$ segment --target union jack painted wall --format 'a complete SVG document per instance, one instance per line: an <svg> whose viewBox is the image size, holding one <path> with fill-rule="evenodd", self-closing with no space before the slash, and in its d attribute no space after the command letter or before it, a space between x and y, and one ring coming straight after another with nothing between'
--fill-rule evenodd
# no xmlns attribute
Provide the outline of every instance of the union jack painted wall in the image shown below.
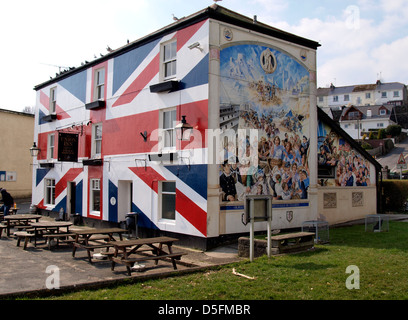
<svg viewBox="0 0 408 320"><path fill-rule="evenodd" d="M123 221L126 213L120 203L121 182L132 183L125 191L131 194L131 202L129 210L139 212L139 225L148 228L159 229L202 237L207 236L207 166L201 157L194 156L205 151L205 133L208 116L208 52L209 20L206 19L132 47L92 65L50 82L37 88L35 136L40 152L34 162L33 203L42 209L56 211L62 208L67 211L67 199L75 196L74 208L70 210L85 217L115 222ZM160 151L157 133L159 127L160 111L167 108L175 108L178 122L183 114L199 134L189 142L175 142L176 150L184 149L185 158L172 163L149 161L146 154L156 154ZM162 44L176 39L177 47L177 71L175 77L179 82L179 89L168 93L151 93L150 86L161 82L160 68ZM162 222L158 214L158 181L168 181L176 182L176 214L175 221ZM78 162L61 162L57 160L58 148L58 132L79 134L78 149ZM92 159L93 129L95 124L102 124L101 154L97 157L103 161L101 165L83 165L82 160ZM95 74L100 68L104 68L104 94L102 98L106 105L100 108L89 110L84 106L94 101L97 78ZM92 179L100 179L100 209L94 211L90 206ZM196 41L205 44L201 50L192 50L187 47ZM68 197L68 182L74 183L75 189ZM57 119L46 119L53 109ZM50 95L54 89L56 98L51 110L52 99ZM147 131L147 142L139 133Z"/></svg>

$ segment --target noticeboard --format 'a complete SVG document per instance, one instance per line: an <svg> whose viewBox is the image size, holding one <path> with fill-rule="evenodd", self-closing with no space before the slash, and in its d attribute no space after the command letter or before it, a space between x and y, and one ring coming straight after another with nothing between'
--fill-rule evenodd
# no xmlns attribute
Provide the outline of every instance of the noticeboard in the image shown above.
<svg viewBox="0 0 408 320"><path fill-rule="evenodd" d="M271 214L272 204L272 197L265 195L246 195L244 203L245 213L245 217L246 221L250 221L251 218L253 221L258 222L263 221L267 221Z"/></svg>
<svg viewBox="0 0 408 320"><path fill-rule="evenodd" d="M58 138L58 161L73 162L78 162L78 134L66 133L64 133L60 132Z"/></svg>

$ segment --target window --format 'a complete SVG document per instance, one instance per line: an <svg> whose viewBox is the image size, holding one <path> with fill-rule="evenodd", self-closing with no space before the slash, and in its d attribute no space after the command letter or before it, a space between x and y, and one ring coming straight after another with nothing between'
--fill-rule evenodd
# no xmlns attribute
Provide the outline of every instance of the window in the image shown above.
<svg viewBox="0 0 408 320"><path fill-rule="evenodd" d="M382 123L377 123L377 127L380 128L384 127L384 124Z"/></svg>
<svg viewBox="0 0 408 320"><path fill-rule="evenodd" d="M54 87L50 89L49 106L49 113L51 114L55 114L56 112L56 87Z"/></svg>
<svg viewBox="0 0 408 320"><path fill-rule="evenodd" d="M104 99L105 85L105 68L102 68L95 71L95 80L94 96L94 100L97 100Z"/></svg>
<svg viewBox="0 0 408 320"><path fill-rule="evenodd" d="M393 97L399 97L399 91L394 91L393 93Z"/></svg>
<svg viewBox="0 0 408 320"><path fill-rule="evenodd" d="M347 95L344 95L344 101L349 101L350 99L350 98L349 94L345 94Z"/></svg>
<svg viewBox="0 0 408 320"><path fill-rule="evenodd" d="M319 102L323 102L323 97L321 96L319 96Z"/></svg>
<svg viewBox="0 0 408 320"><path fill-rule="evenodd" d="M45 189L44 204L49 205L55 205L55 179L45 179Z"/></svg>
<svg viewBox="0 0 408 320"><path fill-rule="evenodd" d="M387 92L382 92L381 95L382 98L387 98Z"/></svg>
<svg viewBox="0 0 408 320"><path fill-rule="evenodd" d="M366 93L365 95L366 99L371 99L371 93Z"/></svg>
<svg viewBox="0 0 408 320"><path fill-rule="evenodd" d="M99 124L95 124L93 125L92 138L92 157L99 157L101 156L102 138L102 125L100 122Z"/></svg>
<svg viewBox="0 0 408 320"><path fill-rule="evenodd" d="M90 182L90 210L93 211L100 211L100 179L91 179Z"/></svg>
<svg viewBox="0 0 408 320"><path fill-rule="evenodd" d="M333 102L338 102L338 96L333 96Z"/></svg>
<svg viewBox="0 0 408 320"><path fill-rule="evenodd" d="M176 136L174 126L175 128L176 117L177 113L176 109L170 109L172 110L167 110L162 112L162 126L161 126L163 130L162 141L162 148L167 149L171 148L175 148Z"/></svg>
<svg viewBox="0 0 408 320"><path fill-rule="evenodd" d="M386 113L387 113L385 109L381 109L380 111L380 115L386 115Z"/></svg>
<svg viewBox="0 0 408 320"><path fill-rule="evenodd" d="M163 73L163 77L164 79L168 79L176 76L176 69L177 61L176 63L177 55L177 43L176 41L172 41L163 45L162 48Z"/></svg>
<svg viewBox="0 0 408 320"><path fill-rule="evenodd" d="M50 134L48 135L47 152L47 159L52 159L54 156L55 137L55 134Z"/></svg>
<svg viewBox="0 0 408 320"><path fill-rule="evenodd" d="M160 181L160 186L161 192L159 192L160 196L160 202L161 218L164 219L171 220L175 220L176 202L176 182L166 181Z"/></svg>

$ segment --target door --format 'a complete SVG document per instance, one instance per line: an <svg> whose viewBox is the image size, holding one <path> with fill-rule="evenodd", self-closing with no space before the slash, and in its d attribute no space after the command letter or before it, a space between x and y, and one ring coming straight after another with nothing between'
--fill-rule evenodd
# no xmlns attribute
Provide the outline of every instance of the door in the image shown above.
<svg viewBox="0 0 408 320"><path fill-rule="evenodd" d="M133 185L132 181L120 180L118 182L118 221L125 221L126 215L126 214L131 212L132 210Z"/></svg>
<svg viewBox="0 0 408 320"><path fill-rule="evenodd" d="M76 183L74 182L68 182L67 185L67 207L66 211L68 215L75 214L76 198Z"/></svg>

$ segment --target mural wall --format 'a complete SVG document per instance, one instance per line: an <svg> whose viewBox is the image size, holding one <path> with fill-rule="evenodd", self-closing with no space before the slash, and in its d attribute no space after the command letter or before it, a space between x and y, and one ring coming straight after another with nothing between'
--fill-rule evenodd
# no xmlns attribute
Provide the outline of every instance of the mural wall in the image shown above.
<svg viewBox="0 0 408 320"><path fill-rule="evenodd" d="M371 185L370 178L370 162L350 146L351 145L335 132L327 125L320 121L318 123L318 154L319 176L318 183L322 186L357 187L358 186L362 187Z"/></svg>
<svg viewBox="0 0 408 320"><path fill-rule="evenodd" d="M308 166L309 146L309 72L301 63L288 54L271 47L257 44L240 44L223 49L220 55L221 93L220 128L222 132L221 144L224 148L220 166L220 186L223 192L223 201L241 201L246 194L254 194L273 195L274 199L281 200L306 199L309 182L309 170Z"/></svg>

